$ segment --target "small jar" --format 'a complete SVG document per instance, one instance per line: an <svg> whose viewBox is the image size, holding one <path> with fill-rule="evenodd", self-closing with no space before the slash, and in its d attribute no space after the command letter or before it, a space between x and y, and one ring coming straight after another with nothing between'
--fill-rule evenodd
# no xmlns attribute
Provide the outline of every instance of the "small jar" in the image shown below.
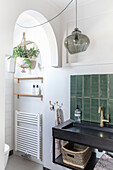
<svg viewBox="0 0 113 170"><path fill-rule="evenodd" d="M81 123L81 121L82 117L81 112L78 106L78 104L74 114L75 118L75 122Z"/></svg>

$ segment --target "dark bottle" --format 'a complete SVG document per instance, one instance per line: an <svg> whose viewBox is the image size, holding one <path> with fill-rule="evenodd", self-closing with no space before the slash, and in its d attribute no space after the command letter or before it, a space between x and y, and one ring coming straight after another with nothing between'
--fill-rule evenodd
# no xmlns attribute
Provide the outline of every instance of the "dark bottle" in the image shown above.
<svg viewBox="0 0 113 170"><path fill-rule="evenodd" d="M82 117L81 112L78 106L78 104L74 114L75 118L75 121L81 123L81 121Z"/></svg>

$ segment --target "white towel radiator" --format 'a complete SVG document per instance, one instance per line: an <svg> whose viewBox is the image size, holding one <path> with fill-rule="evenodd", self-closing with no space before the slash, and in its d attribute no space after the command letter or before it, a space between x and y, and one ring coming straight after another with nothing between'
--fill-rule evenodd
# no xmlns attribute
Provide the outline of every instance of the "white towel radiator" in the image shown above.
<svg viewBox="0 0 113 170"><path fill-rule="evenodd" d="M15 114L15 151L20 151L28 155L35 157L35 158L40 159L41 157L41 115L39 114L29 113L16 111Z"/></svg>

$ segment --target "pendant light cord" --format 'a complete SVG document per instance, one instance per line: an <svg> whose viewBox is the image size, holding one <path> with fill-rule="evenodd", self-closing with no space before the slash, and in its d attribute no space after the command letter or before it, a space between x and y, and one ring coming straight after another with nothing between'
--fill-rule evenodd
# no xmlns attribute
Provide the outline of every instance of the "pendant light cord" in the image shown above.
<svg viewBox="0 0 113 170"><path fill-rule="evenodd" d="M76 11L75 13L76 17L75 15L76 21L76 29L77 27L77 0L75 0L75 7Z"/></svg>
<svg viewBox="0 0 113 170"><path fill-rule="evenodd" d="M19 27L26 28L33 28L37 27L42 26L52 21L61 15L70 5L73 1L74 0L71 0L63 10L55 16L47 21L41 24L32 26L24 26L18 23L15 24L19 26ZM76 1L77 1L78 0L76 0Z"/></svg>

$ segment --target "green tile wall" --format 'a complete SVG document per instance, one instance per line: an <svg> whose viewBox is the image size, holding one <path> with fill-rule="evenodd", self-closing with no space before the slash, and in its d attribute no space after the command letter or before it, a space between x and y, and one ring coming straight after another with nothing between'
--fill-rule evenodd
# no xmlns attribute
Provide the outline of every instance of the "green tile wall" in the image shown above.
<svg viewBox="0 0 113 170"><path fill-rule="evenodd" d="M108 76L106 75L100 75L100 98L107 98L107 90L108 88L107 89L108 85L108 81L107 80Z"/></svg>
<svg viewBox="0 0 113 170"><path fill-rule="evenodd" d="M84 76L84 97L90 97L90 76Z"/></svg>
<svg viewBox="0 0 113 170"><path fill-rule="evenodd" d="M70 103L70 115L71 119L74 119L74 112L76 108L77 104L78 104L80 109L82 113L82 119L86 121L96 122L100 122L100 115L98 114L98 110L99 106L102 106L104 110L104 115L106 119L107 117L108 112L110 116L110 124L112 124L113 126L113 74L109 75L105 74L107 75L73 75L71 76L70 93L70 98L71 96Z"/></svg>
<svg viewBox="0 0 113 170"><path fill-rule="evenodd" d="M83 110L83 114L82 118L86 121L89 121L90 119L90 99L88 98L84 98L84 103Z"/></svg>
<svg viewBox="0 0 113 170"><path fill-rule="evenodd" d="M90 85L91 91L91 97L94 98L98 98L99 96L99 75L92 75L91 78L91 87Z"/></svg>

